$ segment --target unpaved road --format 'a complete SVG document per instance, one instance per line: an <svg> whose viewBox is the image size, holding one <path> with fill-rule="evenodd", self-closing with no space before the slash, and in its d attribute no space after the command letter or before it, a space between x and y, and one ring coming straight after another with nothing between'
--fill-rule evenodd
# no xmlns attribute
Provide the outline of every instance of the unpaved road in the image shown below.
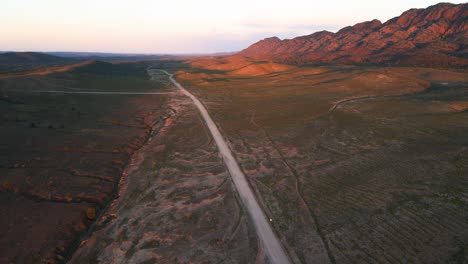
<svg viewBox="0 0 468 264"><path fill-rule="evenodd" d="M217 127L204 106L197 98L181 86L173 77L173 75L163 70L159 70L168 75L171 82L187 96L190 97L200 112L210 132L211 133L222 156L225 164L230 174L242 201L252 220L263 249L270 263L290 263L289 258L272 229L268 221L266 216L259 205L243 173L231 152L226 142L223 138Z"/></svg>

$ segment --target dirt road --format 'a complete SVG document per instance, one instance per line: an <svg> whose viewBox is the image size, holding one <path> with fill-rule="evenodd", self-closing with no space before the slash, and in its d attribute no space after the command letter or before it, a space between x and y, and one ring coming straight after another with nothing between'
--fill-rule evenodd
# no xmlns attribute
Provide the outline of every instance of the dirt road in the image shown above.
<svg viewBox="0 0 468 264"><path fill-rule="evenodd" d="M203 105L197 98L185 89L174 79L172 74L162 70L160 71L168 75L171 82L187 96L190 97L200 112L209 130L215 141L219 151L230 174L243 204L248 212L253 223L262 246L270 263L290 263L289 258L282 246L279 240L273 231L266 216L257 201L249 185L245 176L239 166L227 144L223 138L216 125ZM152 73L148 71L150 75Z"/></svg>

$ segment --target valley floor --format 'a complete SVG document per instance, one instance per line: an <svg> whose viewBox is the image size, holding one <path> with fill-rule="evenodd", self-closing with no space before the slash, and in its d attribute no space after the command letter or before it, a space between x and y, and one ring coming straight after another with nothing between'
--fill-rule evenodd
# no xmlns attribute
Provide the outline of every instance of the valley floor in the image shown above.
<svg viewBox="0 0 468 264"><path fill-rule="evenodd" d="M120 185L119 197L107 211L106 215L115 217L96 231L78 250L74 255L70 263L254 263L257 256L257 241L255 232L242 207L229 175L219 154L215 143L191 99L180 92L173 95L167 103L172 111L171 116L165 120L165 126L152 136L145 146L139 150L138 154L128 168ZM168 79L165 74L158 71L152 71L153 80ZM110 218L106 217L101 222L105 221Z"/></svg>
<svg viewBox="0 0 468 264"><path fill-rule="evenodd" d="M407 68L351 67L297 67L236 59L232 62L213 59L179 62L154 62L152 67L166 69L206 107L227 143L279 239L293 263L462 263L467 260L468 221L468 75L466 71ZM0 227L0 262L11 263L186 263L269 263L252 222L243 205L210 132L192 101L174 87L164 73L153 71L151 81L146 76L146 64L118 65L119 75L109 75L100 64L76 71L2 79L0 104L2 147L0 169L0 198L2 219Z"/></svg>
<svg viewBox="0 0 468 264"><path fill-rule="evenodd" d="M228 140L243 170L257 194L293 259L302 263L322 263L324 254L330 263L462 263L467 260L468 220L468 76L466 71L457 71L414 68L342 67L305 67L266 71L269 63L239 62L239 67L250 69L249 74L240 75L238 69L228 68L233 63L193 61L197 68L179 70L176 76L183 85L202 100Z"/></svg>

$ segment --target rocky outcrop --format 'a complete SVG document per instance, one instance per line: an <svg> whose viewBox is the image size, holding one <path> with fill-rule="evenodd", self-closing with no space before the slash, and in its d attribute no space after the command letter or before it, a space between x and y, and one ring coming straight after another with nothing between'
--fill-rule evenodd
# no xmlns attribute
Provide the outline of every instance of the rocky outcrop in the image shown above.
<svg viewBox="0 0 468 264"><path fill-rule="evenodd" d="M383 24L378 20L369 21L346 27L335 33L324 31L305 36L282 40L276 37L264 39L252 45L238 54L255 59L267 59L282 63L297 64L373 64L442 67L466 67L468 63L468 4L457 4L441 3L424 9L411 9L405 12L401 16L391 19Z"/></svg>

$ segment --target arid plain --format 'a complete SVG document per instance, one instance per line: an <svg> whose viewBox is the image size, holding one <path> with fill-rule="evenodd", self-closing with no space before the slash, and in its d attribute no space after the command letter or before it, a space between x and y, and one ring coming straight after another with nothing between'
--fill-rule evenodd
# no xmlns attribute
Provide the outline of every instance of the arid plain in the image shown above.
<svg viewBox="0 0 468 264"><path fill-rule="evenodd" d="M177 71L177 77L195 94L202 99L228 139L245 172L292 256L299 262L312 263L326 254L330 262L384 263L407 262L441 263L456 262L465 259L467 235L467 178L468 88L466 71L402 67L356 67L352 66L318 67L297 67L247 60L235 56L221 59L191 61L193 68Z"/></svg>
<svg viewBox="0 0 468 264"><path fill-rule="evenodd" d="M1 171L3 213L2 248L12 247L1 261L31 263L39 262L106 263L250 263L267 261L252 225L213 141L198 112L188 98L176 90L166 75L151 69L164 69L175 74L175 78L202 101L227 141L292 262L297 263L397 263L401 262L458 263L465 259L468 224L466 220L467 196L468 121L467 71L406 67L325 66L293 66L229 56L175 61L115 64L92 62L61 72L2 79L2 119L2 134L11 140L2 144L4 156Z"/></svg>

